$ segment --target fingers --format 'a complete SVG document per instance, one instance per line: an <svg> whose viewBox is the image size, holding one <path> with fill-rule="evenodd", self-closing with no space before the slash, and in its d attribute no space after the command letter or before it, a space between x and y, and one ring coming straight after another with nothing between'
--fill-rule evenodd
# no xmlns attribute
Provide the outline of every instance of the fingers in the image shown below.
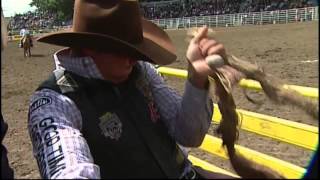
<svg viewBox="0 0 320 180"><path fill-rule="evenodd" d="M212 46L210 47L207 52L207 56L215 54L218 54L222 56L223 57L224 57L225 51L224 46L222 44L218 44L214 46Z"/></svg>
<svg viewBox="0 0 320 180"><path fill-rule="evenodd" d="M189 60L205 59L206 57L210 55L217 54L226 59L226 54L224 48L224 46L213 39L208 37L208 31L209 31L208 27L204 26L204 27L198 29L198 31L188 32L189 36L192 32L194 34L194 38L190 41L186 55Z"/></svg>
<svg viewBox="0 0 320 180"><path fill-rule="evenodd" d="M199 43L199 47L203 56L205 57L208 56L215 54L217 54L221 56L225 59L227 58L225 48L223 45L214 39L210 38L202 38Z"/></svg>
<svg viewBox="0 0 320 180"><path fill-rule="evenodd" d="M208 54L208 50L212 47L216 46L218 43L217 41L213 39L208 39L206 38L201 40L199 45L202 53L205 57L206 56L211 54Z"/></svg>
<svg viewBox="0 0 320 180"><path fill-rule="evenodd" d="M202 39L206 37L207 37L208 29L208 28L209 27L205 26L200 28L195 36L191 41L193 43L194 43L198 44L200 41Z"/></svg>

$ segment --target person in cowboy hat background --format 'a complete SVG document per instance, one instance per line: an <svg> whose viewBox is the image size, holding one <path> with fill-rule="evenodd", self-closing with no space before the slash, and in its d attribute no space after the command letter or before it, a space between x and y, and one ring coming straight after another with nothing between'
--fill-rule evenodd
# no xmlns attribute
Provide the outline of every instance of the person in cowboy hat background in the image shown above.
<svg viewBox="0 0 320 180"><path fill-rule="evenodd" d="M23 41L23 39L26 38L27 35L30 35L31 36L30 32L27 28L26 25L23 25L23 28L21 29L19 35L20 33L21 38L19 43L19 47L22 48L24 47L22 47ZM33 41L31 37L30 40L30 46L33 47Z"/></svg>
<svg viewBox="0 0 320 180"><path fill-rule="evenodd" d="M185 85L185 91L182 97L176 92L167 86L152 64L163 65L169 64L176 60L175 48L166 32L140 15L138 0L75 0L72 30L53 33L39 38L38 41L67 47L54 54L56 68L48 79L41 83L31 97L28 118L28 129L32 142L34 155L37 161L40 173L42 178L137 178L141 177L160 178L193 178L197 177L216 178L230 177L229 176L204 170L199 167L194 167L188 159L183 147L196 147L201 144L210 125L213 107L212 102L208 95L208 75L213 73L204 60L208 55L217 54L226 57L224 46L211 38L207 37L208 27L200 28L200 33L191 40L186 55L188 66L188 79ZM226 73L233 83L239 80L234 75L236 71L227 67Z"/></svg>

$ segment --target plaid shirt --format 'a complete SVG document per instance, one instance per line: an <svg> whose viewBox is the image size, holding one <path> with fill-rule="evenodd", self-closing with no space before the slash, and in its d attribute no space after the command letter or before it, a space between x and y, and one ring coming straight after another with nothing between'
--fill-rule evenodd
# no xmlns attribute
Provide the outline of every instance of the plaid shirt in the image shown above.
<svg viewBox="0 0 320 180"><path fill-rule="evenodd" d="M82 119L80 111L71 99L50 89L43 89L34 93L31 98L30 103L28 122L28 127L33 146L33 152L38 164L42 178L89 178L91 179L100 178L100 171L99 166L95 164L86 141L81 133L82 125ZM200 144L210 125L211 121L213 107L211 99L208 96L207 90L201 90L192 86L189 81L186 81L184 94L183 97L163 83L163 80L157 73L156 69L148 62L138 61L148 76L155 104L162 118L168 129L169 133L177 142L184 151L187 157L187 153L183 146L193 146ZM70 57L68 48L59 51L54 54L56 69L62 68L84 77L91 78L104 79L93 61L90 57ZM188 163L182 176L191 169L191 162L186 162Z"/></svg>

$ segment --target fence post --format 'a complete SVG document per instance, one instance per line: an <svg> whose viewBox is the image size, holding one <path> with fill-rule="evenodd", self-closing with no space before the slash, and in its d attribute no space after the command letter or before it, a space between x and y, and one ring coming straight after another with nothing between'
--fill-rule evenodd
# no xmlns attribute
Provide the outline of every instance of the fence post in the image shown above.
<svg viewBox="0 0 320 180"><path fill-rule="evenodd" d="M184 27L187 28L188 28L188 18L184 17L183 16L184 20L184 25L185 23Z"/></svg>
<svg viewBox="0 0 320 180"><path fill-rule="evenodd" d="M288 10L286 10L286 25L288 22Z"/></svg>
<svg viewBox="0 0 320 180"><path fill-rule="evenodd" d="M218 15L216 15L216 27L218 27Z"/></svg>
<svg viewBox="0 0 320 180"><path fill-rule="evenodd" d="M307 21L307 8L304 8L304 13L305 13L304 17L304 21Z"/></svg>
<svg viewBox="0 0 320 180"><path fill-rule="evenodd" d="M254 17L254 13L252 13L252 25L256 24L253 22L255 21Z"/></svg>
<svg viewBox="0 0 320 180"><path fill-rule="evenodd" d="M238 14L234 14L235 22L235 26L238 26L239 24L239 15Z"/></svg>
<svg viewBox="0 0 320 180"><path fill-rule="evenodd" d="M175 18L176 24L176 29L179 29L179 22L180 24L179 18Z"/></svg>
<svg viewBox="0 0 320 180"><path fill-rule="evenodd" d="M199 18L195 17L196 27L198 27L198 19Z"/></svg>
<svg viewBox="0 0 320 180"><path fill-rule="evenodd" d="M185 26L185 17L181 17L183 18L180 18L182 22L183 29L187 28Z"/></svg>
<svg viewBox="0 0 320 180"><path fill-rule="evenodd" d="M179 29L180 23L180 18L176 18L177 26L176 24L177 29Z"/></svg>

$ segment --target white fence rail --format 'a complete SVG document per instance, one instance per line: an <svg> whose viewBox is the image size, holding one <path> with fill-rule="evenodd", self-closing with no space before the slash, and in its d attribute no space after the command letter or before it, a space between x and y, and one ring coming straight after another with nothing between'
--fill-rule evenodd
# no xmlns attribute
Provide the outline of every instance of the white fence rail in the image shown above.
<svg viewBox="0 0 320 180"><path fill-rule="evenodd" d="M228 27L233 26L252 25L275 24L283 24L295 22L310 21L318 21L319 19L318 6L314 7L308 7L304 8L283 10L271 11L258 12L246 13L230 14L222 15L204 16L188 17L177 18L163 19L156 19L151 21L157 24L161 27L165 29L175 29L195 27L200 27L204 25L211 27Z"/></svg>

